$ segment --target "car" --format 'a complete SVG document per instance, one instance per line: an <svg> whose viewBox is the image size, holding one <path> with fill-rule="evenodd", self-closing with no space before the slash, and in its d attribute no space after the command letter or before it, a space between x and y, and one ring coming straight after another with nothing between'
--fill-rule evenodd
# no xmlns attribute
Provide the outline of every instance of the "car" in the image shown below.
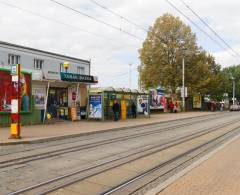
<svg viewBox="0 0 240 195"><path fill-rule="evenodd" d="M230 107L230 111L240 111L240 106L238 105L231 105Z"/></svg>

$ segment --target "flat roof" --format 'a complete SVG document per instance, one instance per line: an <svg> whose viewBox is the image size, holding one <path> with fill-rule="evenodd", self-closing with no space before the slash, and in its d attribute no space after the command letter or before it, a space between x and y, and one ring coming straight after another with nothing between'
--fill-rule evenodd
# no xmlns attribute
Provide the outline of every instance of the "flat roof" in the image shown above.
<svg viewBox="0 0 240 195"><path fill-rule="evenodd" d="M29 47L19 45L6 42L0 41L0 44L3 45L11 46L13 47L25 49L37 52L39 52L50 55L54 55L58 57L71 59L74 60L80 61L88 63L90 63L90 60L85 60L73 57L60 54L55 53L42 50L38 49L36 49Z"/></svg>

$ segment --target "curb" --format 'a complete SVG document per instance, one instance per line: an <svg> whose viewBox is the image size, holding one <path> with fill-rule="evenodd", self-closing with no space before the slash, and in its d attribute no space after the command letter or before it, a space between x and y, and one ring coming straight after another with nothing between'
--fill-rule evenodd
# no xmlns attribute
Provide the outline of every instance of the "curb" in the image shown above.
<svg viewBox="0 0 240 195"><path fill-rule="evenodd" d="M31 140L21 140L5 142L0 142L0 146L15 145L28 144L43 143L45 142L56 141L71 138L86 136L90 135L94 135L102 133L125 130L129 129L154 125L158 124L162 124L167 123L171 121L179 121L185 119L190 119L194 118L207 116L212 115L217 115L221 113L217 113L215 114L208 114L200 116L189 117L177 119L170 120L158 122L154 122L145 124L128 126L120 127L116 128L112 128L94 131L88 132L79 133L75 134L64 135L49 137L35 138Z"/></svg>

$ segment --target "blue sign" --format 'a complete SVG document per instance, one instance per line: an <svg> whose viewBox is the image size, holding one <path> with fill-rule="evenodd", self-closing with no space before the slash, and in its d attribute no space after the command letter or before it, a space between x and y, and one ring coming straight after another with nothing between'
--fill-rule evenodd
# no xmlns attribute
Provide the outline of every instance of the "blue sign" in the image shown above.
<svg viewBox="0 0 240 195"><path fill-rule="evenodd" d="M88 117L94 119L101 119L102 117L102 96L100 95L89 95L89 112Z"/></svg>

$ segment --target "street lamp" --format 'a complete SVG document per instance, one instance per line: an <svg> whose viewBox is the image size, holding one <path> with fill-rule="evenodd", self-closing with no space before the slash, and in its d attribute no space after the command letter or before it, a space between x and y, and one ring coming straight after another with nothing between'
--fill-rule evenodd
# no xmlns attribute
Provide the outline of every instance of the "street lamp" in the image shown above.
<svg viewBox="0 0 240 195"><path fill-rule="evenodd" d="M132 83L132 65L133 64L129 63L129 87L131 90L132 85L131 87Z"/></svg>
<svg viewBox="0 0 240 195"><path fill-rule="evenodd" d="M233 82L233 105L235 105L235 79L232 74L230 74L230 78Z"/></svg>
<svg viewBox="0 0 240 195"><path fill-rule="evenodd" d="M185 52L188 50L185 48L182 49L183 54L182 61L182 94L181 92L182 96L182 106L184 112L185 110L185 98L186 94L185 87L185 60L184 56L185 58Z"/></svg>
<svg viewBox="0 0 240 195"><path fill-rule="evenodd" d="M69 62L65 62L64 61L63 66L67 74L67 71L69 67L70 63L69 65Z"/></svg>

